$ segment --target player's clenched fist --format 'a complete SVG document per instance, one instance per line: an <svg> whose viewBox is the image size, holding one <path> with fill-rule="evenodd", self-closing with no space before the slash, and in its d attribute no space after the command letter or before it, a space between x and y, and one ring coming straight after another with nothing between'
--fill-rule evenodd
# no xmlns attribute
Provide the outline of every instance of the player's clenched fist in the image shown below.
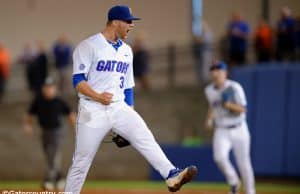
<svg viewBox="0 0 300 194"><path fill-rule="evenodd" d="M100 94L99 95L97 99L97 101L105 105L109 105L112 101L113 94L106 92L104 92Z"/></svg>

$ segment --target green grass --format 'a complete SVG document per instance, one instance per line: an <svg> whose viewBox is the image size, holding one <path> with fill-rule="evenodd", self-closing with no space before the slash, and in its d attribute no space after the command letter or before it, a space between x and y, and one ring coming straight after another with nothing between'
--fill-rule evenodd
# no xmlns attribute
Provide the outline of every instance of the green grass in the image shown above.
<svg viewBox="0 0 300 194"><path fill-rule="evenodd" d="M101 188L108 189L151 189L158 190L167 188L163 182L139 181L89 181L85 184L84 188L93 189L97 189ZM277 183L276 184L266 183L257 183L257 191L262 192L283 193L300 193L300 186L294 185L285 185ZM0 181L0 190L7 189L40 189L40 182L36 181ZM228 187L226 184L220 183L209 183L198 182L194 183L186 184L185 189L200 190L214 190L227 191Z"/></svg>

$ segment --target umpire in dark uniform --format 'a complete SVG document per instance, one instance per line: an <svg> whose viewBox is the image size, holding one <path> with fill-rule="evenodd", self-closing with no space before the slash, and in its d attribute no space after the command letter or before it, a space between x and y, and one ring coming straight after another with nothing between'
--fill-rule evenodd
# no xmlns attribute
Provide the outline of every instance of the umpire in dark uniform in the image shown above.
<svg viewBox="0 0 300 194"><path fill-rule="evenodd" d="M56 95L56 87L54 82L52 78L47 78L44 84L43 84L41 93L35 97L28 110L24 117L24 130L26 134L31 135L33 130L33 117L36 116L39 124L42 130L41 137L43 150L46 157L47 165L47 173L45 179L43 183L43 188L47 190L59 189L63 189L64 185L62 177L60 170L61 164L61 152L62 144L64 136L64 131L62 125L62 120L63 116L67 116L71 125L74 129L75 123L75 115L70 109L68 105Z"/></svg>

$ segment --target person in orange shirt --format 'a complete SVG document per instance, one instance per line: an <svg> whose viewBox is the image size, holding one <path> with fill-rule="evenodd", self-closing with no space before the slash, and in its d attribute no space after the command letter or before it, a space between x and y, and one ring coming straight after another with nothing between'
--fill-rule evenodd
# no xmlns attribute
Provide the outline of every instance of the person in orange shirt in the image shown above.
<svg viewBox="0 0 300 194"><path fill-rule="evenodd" d="M9 72L10 58L9 54L6 48L0 43L0 103L2 99L2 96L3 98L6 83L6 79L7 80L9 76Z"/></svg>
<svg viewBox="0 0 300 194"><path fill-rule="evenodd" d="M265 22L267 21L262 20L258 25L258 26L255 33L255 45L254 43L256 53L257 61L260 62L265 62L270 61L272 52L272 43L273 45L272 38L272 30L270 26Z"/></svg>

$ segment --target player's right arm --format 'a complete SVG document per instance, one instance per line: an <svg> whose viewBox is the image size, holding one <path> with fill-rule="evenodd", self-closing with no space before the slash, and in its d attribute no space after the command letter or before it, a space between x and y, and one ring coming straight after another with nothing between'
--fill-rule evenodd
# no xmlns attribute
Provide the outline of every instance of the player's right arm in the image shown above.
<svg viewBox="0 0 300 194"><path fill-rule="evenodd" d="M23 119L23 132L24 130L25 134L30 135L33 133L33 125L34 115L38 114L37 113L38 106L37 99L34 99L26 113L24 114Z"/></svg>
<svg viewBox="0 0 300 194"><path fill-rule="evenodd" d="M112 94L106 92L100 93L97 92L91 88L87 81L86 76L88 74L90 67L93 62L93 55L94 57L93 49L87 42L83 41L78 46L75 50L73 54L73 86L75 87L77 91L86 96L92 99L105 105L109 105L112 101Z"/></svg>
<svg viewBox="0 0 300 194"><path fill-rule="evenodd" d="M76 86L76 90L82 94L91 98L92 99L105 105L109 105L112 101L113 94L107 92L99 93L98 93L92 89L86 81L80 81Z"/></svg>
<svg viewBox="0 0 300 194"><path fill-rule="evenodd" d="M24 134L31 135L33 131L33 116L31 114L27 113L25 113L23 120L23 131L26 133Z"/></svg>
<svg viewBox="0 0 300 194"><path fill-rule="evenodd" d="M213 123L214 123L213 120L213 112L209 99L209 87L211 86L207 86L205 89L205 94L208 104L208 108L206 117L205 122L205 129L210 130L208 131L213 130L213 126L214 128Z"/></svg>
<svg viewBox="0 0 300 194"><path fill-rule="evenodd" d="M247 109L243 106L239 104L231 102L225 102L223 106L225 106L223 107L235 113L240 114L245 112L246 110Z"/></svg>
<svg viewBox="0 0 300 194"><path fill-rule="evenodd" d="M205 128L210 131L211 130L213 130L213 112L211 107L209 107L207 113L205 124Z"/></svg>
<svg viewBox="0 0 300 194"><path fill-rule="evenodd" d="M240 84L237 83L233 85L232 90L233 94L232 94L233 99L228 99L223 102L223 107L237 114L240 114L246 112L246 106L247 104L245 94L243 89Z"/></svg>

